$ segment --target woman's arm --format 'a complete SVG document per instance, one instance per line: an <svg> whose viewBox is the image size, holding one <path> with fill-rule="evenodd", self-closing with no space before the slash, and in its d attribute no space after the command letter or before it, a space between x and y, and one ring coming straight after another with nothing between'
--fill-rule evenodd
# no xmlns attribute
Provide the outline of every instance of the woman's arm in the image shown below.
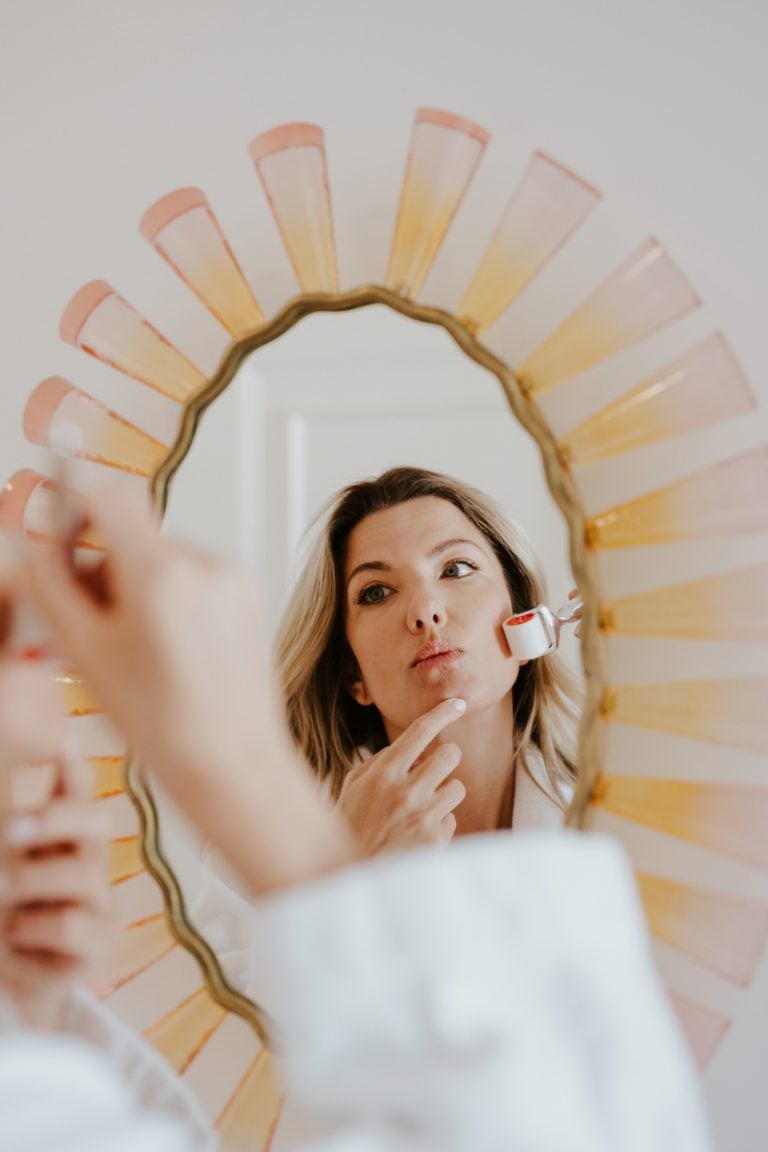
<svg viewBox="0 0 768 1152"><path fill-rule="evenodd" d="M88 680L141 761L157 774L178 804L256 893L278 889L348 864L360 854L344 819L319 798L315 781L289 738L277 692L262 651L257 598L249 580L239 571L162 537L144 510L119 499L94 501L89 516L109 549L103 581L108 591L105 604L74 576L63 548L28 553L27 584L64 650Z"/></svg>

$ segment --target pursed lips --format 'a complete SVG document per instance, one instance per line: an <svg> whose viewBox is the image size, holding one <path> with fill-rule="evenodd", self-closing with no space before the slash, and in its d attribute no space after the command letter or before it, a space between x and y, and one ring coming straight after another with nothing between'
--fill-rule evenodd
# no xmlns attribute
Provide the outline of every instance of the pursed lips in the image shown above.
<svg viewBox="0 0 768 1152"><path fill-rule="evenodd" d="M460 655L463 650L449 643L434 643L422 647L417 653L411 664L411 668L415 668L439 657L451 657Z"/></svg>

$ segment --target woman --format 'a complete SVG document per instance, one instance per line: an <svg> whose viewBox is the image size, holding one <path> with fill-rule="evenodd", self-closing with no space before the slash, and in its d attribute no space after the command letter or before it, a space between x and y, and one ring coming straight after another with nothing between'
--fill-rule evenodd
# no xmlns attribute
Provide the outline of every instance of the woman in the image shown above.
<svg viewBox="0 0 768 1152"><path fill-rule="evenodd" d="M546 601L544 577L527 539L486 496L455 478L415 468L401 467L343 489L330 506L280 627L278 650L289 723L296 742L370 852L414 841L447 840L455 833L559 824L575 778L575 733L580 699L575 678L555 655L520 666L510 653L500 624L508 615ZM468 708L417 760L399 738L424 714L451 695L465 698Z"/></svg>

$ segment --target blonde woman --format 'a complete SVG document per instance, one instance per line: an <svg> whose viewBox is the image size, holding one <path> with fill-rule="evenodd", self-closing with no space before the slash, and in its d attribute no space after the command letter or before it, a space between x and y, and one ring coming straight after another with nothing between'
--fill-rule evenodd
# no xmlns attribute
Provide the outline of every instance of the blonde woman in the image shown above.
<svg viewBox="0 0 768 1152"><path fill-rule="evenodd" d="M341 490L323 519L279 632L278 652L289 723L296 742L370 853L418 841L446 841L453 835L500 829L558 825L575 779L575 741L579 700L577 681L556 655L521 665L511 656L501 626L507 616L547 600L544 575L527 539L486 496L453 477L404 466ZM424 720L442 702L454 696L466 700L467 710L425 747L420 735Z"/></svg>

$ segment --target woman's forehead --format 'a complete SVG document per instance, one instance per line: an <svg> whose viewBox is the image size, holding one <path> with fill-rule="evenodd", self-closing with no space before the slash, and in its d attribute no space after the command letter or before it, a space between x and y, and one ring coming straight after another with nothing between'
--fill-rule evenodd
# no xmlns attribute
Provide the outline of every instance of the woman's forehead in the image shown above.
<svg viewBox="0 0 768 1152"><path fill-rule="evenodd" d="M371 561L395 563L399 555L417 553L429 554L437 545L452 539L468 541L487 551L488 542L485 536L456 505L439 497L427 496L414 499L368 515L355 526L348 537L345 560L345 569L348 573L359 564Z"/></svg>

